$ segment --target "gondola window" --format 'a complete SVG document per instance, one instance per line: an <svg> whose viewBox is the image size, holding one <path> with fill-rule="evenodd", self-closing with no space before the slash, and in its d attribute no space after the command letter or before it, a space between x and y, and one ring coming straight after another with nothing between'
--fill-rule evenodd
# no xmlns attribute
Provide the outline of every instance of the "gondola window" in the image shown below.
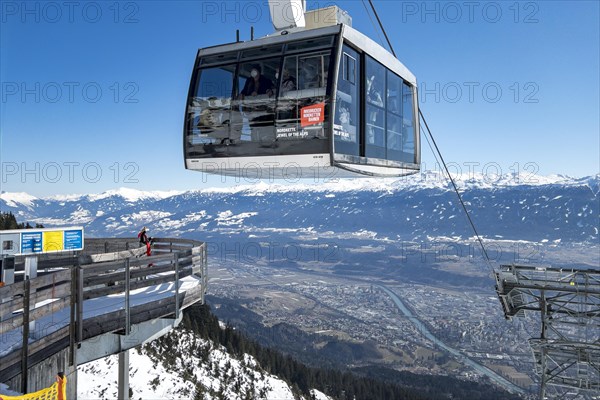
<svg viewBox="0 0 600 400"><path fill-rule="evenodd" d="M385 102L386 71L385 67L370 57L366 57L365 92L365 97L367 101L366 108L366 137L365 156L370 157L384 159L386 158L386 139L384 134L386 125Z"/></svg>
<svg viewBox="0 0 600 400"><path fill-rule="evenodd" d="M403 82L403 112L402 147L403 157L402 161L411 163L415 163L415 123L414 102L414 96L413 87Z"/></svg>
<svg viewBox="0 0 600 400"><path fill-rule="evenodd" d="M191 144L210 144L221 141L229 137L229 129L231 118L231 99L233 84L233 79L235 68L235 64L226 66L202 69L200 73L195 93L188 107L188 117L192 122L191 126L192 128L188 139Z"/></svg>
<svg viewBox="0 0 600 400"><path fill-rule="evenodd" d="M358 53L348 46L344 46L338 74L338 83L336 95L336 105L334 125L334 143L336 153L358 156L360 150L359 146L360 106L359 85L356 85L356 75L357 71L360 66Z"/></svg>

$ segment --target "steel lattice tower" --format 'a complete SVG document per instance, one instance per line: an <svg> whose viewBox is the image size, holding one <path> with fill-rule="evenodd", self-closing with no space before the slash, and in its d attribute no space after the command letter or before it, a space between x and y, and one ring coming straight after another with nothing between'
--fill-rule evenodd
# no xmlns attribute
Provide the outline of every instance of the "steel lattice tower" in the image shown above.
<svg viewBox="0 0 600 400"><path fill-rule="evenodd" d="M496 274L497 285L496 289L506 318L524 317L526 311L539 313L540 329L540 338L530 338L529 343L533 353L536 372L540 377L541 381L539 398L543 400L555 395L562 398L575 394L580 397L585 392L591 394L600 392L600 270L568 269L535 266L503 265Z"/></svg>

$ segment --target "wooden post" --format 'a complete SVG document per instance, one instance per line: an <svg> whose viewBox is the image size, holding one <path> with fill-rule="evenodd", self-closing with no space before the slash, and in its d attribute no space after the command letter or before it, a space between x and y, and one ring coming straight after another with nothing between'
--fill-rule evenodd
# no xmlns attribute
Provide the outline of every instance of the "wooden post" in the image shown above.
<svg viewBox="0 0 600 400"><path fill-rule="evenodd" d="M23 314L23 336L21 364L21 393L28 393L28 350L29 328L29 317L30 309L29 311L30 301L30 281L25 279L24 284L24 291Z"/></svg>

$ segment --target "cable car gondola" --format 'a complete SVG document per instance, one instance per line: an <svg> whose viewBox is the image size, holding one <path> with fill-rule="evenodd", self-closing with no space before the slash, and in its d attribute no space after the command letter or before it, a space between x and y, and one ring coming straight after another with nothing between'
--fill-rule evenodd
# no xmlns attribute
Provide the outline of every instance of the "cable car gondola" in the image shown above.
<svg viewBox="0 0 600 400"><path fill-rule="evenodd" d="M419 127L416 78L398 59L380 45L351 27L351 19L336 7L307 12L290 25L271 14L277 33L259 39L203 48L198 51L191 79L184 124L184 156L187 169L222 175L274 178L302 178L364 176L403 176L418 172L420 165ZM334 22L326 23L325 15L336 15ZM289 0L297 6L301 2Z"/></svg>

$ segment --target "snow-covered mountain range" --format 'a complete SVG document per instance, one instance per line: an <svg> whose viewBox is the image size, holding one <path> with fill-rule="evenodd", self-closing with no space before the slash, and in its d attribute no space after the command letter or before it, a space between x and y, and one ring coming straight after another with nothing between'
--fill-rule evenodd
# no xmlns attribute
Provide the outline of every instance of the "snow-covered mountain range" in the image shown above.
<svg viewBox="0 0 600 400"><path fill-rule="evenodd" d="M222 237L268 237L279 234L303 232L312 237L367 234L379 238L410 240L427 240L434 237L470 238L472 234L456 195L447 181L437 173L425 172L416 176L399 179L357 179L315 183L275 184L259 183L226 188L216 188L176 192L146 192L124 188L97 194L55 196L38 198L25 193L1 193L0 198L0 211L14 213L19 221L42 224L46 226L83 225L88 236L134 236L141 226L147 225L155 236L183 236L206 240ZM483 238L495 240L524 240L536 242L599 243L600 175L578 179L561 176L539 177L509 175L491 178L486 176L457 177L459 189Z"/></svg>
<svg viewBox="0 0 600 400"><path fill-rule="evenodd" d="M404 247L397 242L470 241L473 235L452 186L438 174L425 172L416 176L399 179L366 179L280 184L257 183L224 188L161 192L122 188L98 194L49 196L38 198L26 193L0 193L0 212L13 212L19 222L41 223L45 226L83 225L88 237L134 237L142 226L148 226L152 236L193 238L213 243L208 255L226 255L219 261L228 261L232 248L243 261L256 259L252 245L242 250L232 247L232 243L260 243L259 252L276 243L285 249L285 243L298 243L324 251L312 259L338 262L340 255L330 248L318 248L320 242L345 246L350 250L345 264L362 271L364 265L374 266L377 251L387 265ZM510 176L492 178L484 176L457 177L458 187L484 241L522 241L546 244L598 246L600 218L600 175L585 178ZM179 331L176 341L181 346L208 353L209 364L200 363L191 355L168 364L147 348L132 354L132 386L137 398L191 398L199 387L219 398L218 393L233 399L235 393L250 391L257 398L294 398L289 385L275 376L268 375L249 357L235 359L213 344ZM80 381L86 383L80 391L81 398L113 397L117 384L107 386L106 382L115 380L114 367L116 360L108 358L82 366ZM279 254L280 261L298 261L288 254ZM259 254L261 258L273 258L270 251ZM326 399L320 392L313 392L315 398ZM342 271L348 275L353 269L346 268ZM430 273L430 269L420 268L423 273ZM188 379L183 379L182 371L186 371Z"/></svg>

